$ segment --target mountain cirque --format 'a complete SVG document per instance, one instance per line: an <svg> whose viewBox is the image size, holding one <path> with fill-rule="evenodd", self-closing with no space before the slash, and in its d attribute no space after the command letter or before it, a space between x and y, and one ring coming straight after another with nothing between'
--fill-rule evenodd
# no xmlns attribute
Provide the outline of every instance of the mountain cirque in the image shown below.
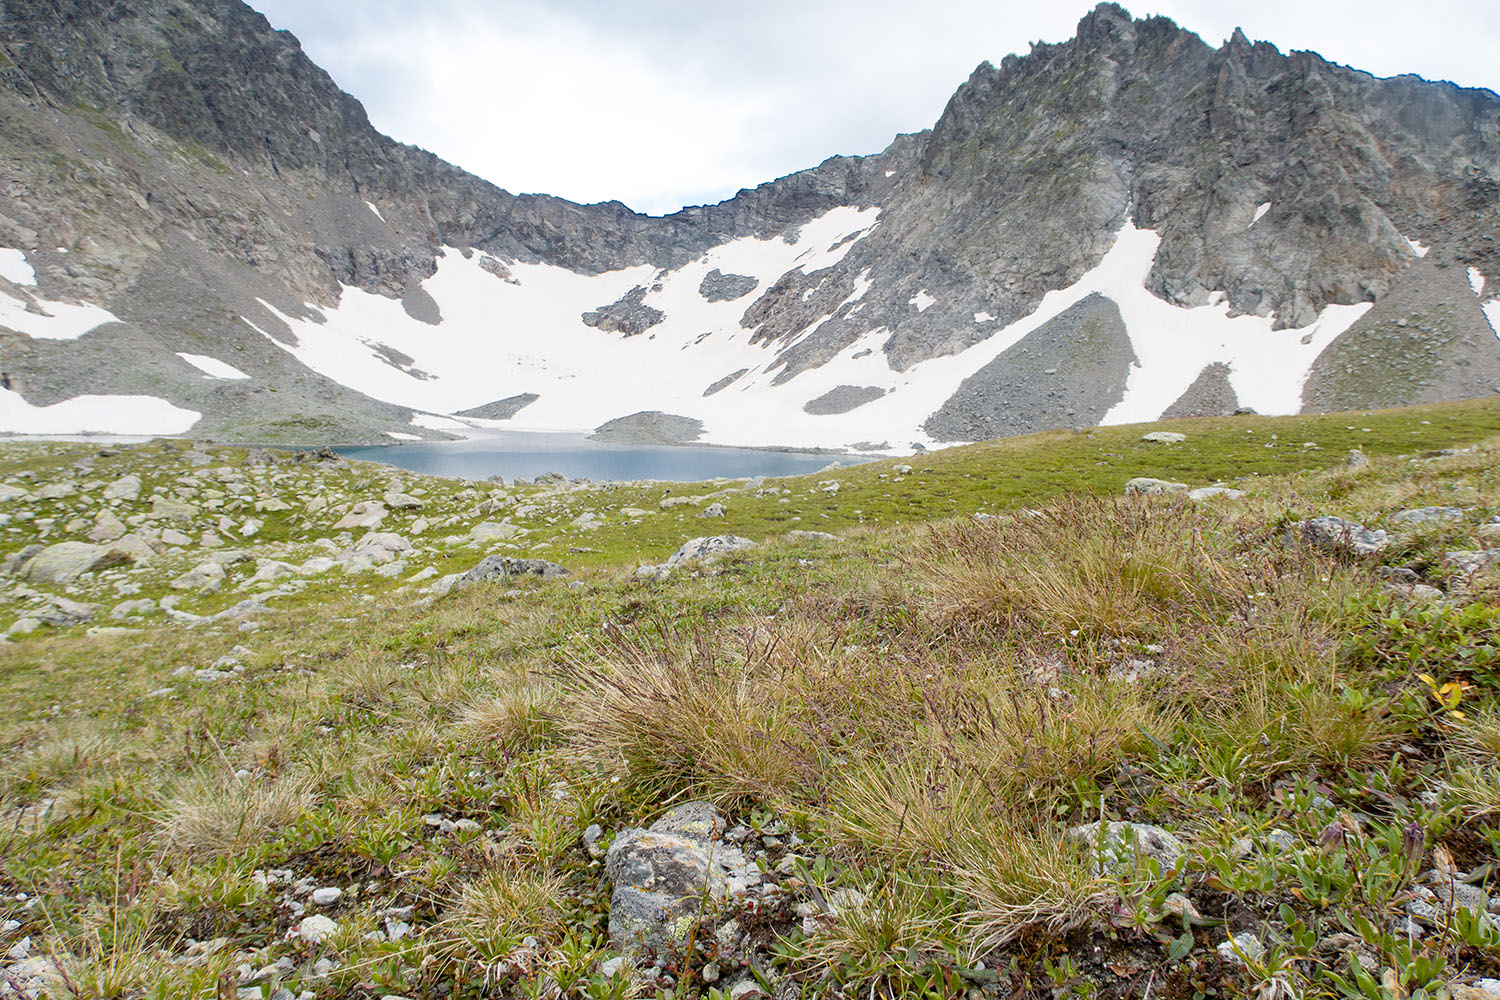
<svg viewBox="0 0 1500 1000"><path fill-rule="evenodd" d="M0 429L25 433L104 431L300 443L424 437L485 427L582 431L649 412L712 443L836 447L884 440L892 450L1029 430L1249 410L1282 413L1484 396L1500 385L1499 305L1500 96L1404 76L1385 80L1236 35L1217 51L1162 17L1137 21L1109 3L1084 16L1073 39L976 68L930 131L899 137L880 155L836 158L716 204L648 218L615 203L584 206L541 195L515 195L373 130L359 104L251 8L226 0L29 3L0 2L0 311Z"/></svg>

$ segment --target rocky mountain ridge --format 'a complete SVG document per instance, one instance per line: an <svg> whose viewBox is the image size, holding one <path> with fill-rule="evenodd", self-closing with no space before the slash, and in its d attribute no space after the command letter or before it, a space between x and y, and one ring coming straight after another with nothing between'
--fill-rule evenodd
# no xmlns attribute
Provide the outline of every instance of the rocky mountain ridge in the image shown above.
<svg viewBox="0 0 1500 1000"><path fill-rule="evenodd" d="M45 5L0 2L0 136L4 136L0 287L0 363L9 378L0 427L10 431L120 429L123 411L130 429L266 441L385 440L490 426L582 430L644 410L680 415L721 443L905 447L1036 429L1247 407L1276 412L1477 397L1500 385L1500 348L1485 312L1500 266L1500 97L1407 77L1384 80L1236 35L1217 50L1162 17L1137 21L1110 3L1085 16L1074 39L977 68L931 131L902 137L876 157L840 157L727 200L662 217L509 192L373 130L360 105L259 14L232 0L87 0ZM59 325L72 302L97 306L102 323ZM1086 335L1079 336L1076 311L1092 295ZM157 407L89 400L149 396Z"/></svg>

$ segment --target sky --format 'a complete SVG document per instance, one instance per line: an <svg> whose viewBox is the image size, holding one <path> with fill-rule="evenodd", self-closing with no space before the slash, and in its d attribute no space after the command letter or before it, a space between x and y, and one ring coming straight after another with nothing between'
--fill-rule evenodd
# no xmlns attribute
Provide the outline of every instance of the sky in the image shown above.
<svg viewBox="0 0 1500 1000"><path fill-rule="evenodd" d="M292 30L309 56L365 105L373 124L388 135L426 149L515 193L540 192L586 203L617 199L638 211L663 215L686 205L710 203L837 155L878 153L896 134L930 128L953 92L980 62L1071 37L1090 0L757 0L755 4L697 0L248 0L278 28ZM1160 0L1153 6L1124 3L1135 17L1164 14L1216 47L1240 25L1251 39L1270 41L1284 52L1301 48L1382 76L1410 73L1500 91L1500 5L1490 0L1399 0Z"/></svg>

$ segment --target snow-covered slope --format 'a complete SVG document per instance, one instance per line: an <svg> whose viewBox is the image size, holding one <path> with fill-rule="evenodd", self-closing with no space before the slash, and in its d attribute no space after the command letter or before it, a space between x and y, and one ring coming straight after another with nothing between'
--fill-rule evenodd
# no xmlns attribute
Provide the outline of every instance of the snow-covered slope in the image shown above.
<svg viewBox="0 0 1500 1000"><path fill-rule="evenodd" d="M649 409L700 419L704 441L723 445L908 448L938 445L921 426L968 378L1018 341L1090 295L1098 293L1118 305L1138 361L1106 423L1157 419L1209 364L1227 364L1229 381L1242 403L1268 415L1298 412L1303 381L1319 352L1369 309L1369 304L1326 307L1310 327L1274 330L1274 317L1230 316L1227 305L1181 308L1155 297L1144 287L1160 241L1155 233L1126 224L1101 262L1078 282L1047 295L1035 312L999 330L965 351L896 371L881 348L889 332L874 326L826 363L777 384L778 359L832 316L816 317L790 342L756 342L756 329L740 325L751 291L729 301L711 301L699 290L710 271L756 279L756 288L768 288L791 270L817 278L878 226L878 211L841 208L778 238L733 240L679 269L658 271L644 266L592 275L448 250L422 289L435 302L441 319L435 324L412 318L399 301L346 287L336 309L310 309L310 317L297 319L262 303L292 332L290 340L245 321L309 368L371 396L419 411L418 427L588 431L610 420ZM582 315L639 287L649 288L641 302L663 314L658 323L641 334L607 333L584 324ZM807 405L841 386L870 387L873 398L842 413L808 413ZM522 393L539 397L505 422L451 416ZM871 285L867 277L840 305L857 305ZM911 308L928 309L936 300L916 295Z"/></svg>

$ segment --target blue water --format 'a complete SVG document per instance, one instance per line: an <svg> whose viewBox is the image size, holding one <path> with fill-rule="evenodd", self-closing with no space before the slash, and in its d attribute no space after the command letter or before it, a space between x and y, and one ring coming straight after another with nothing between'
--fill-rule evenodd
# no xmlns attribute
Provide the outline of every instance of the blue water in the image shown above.
<svg viewBox="0 0 1500 1000"><path fill-rule="evenodd" d="M385 463L424 474L481 480L498 475L508 480L531 479L548 472L558 472L571 479L697 481L717 478L774 477L816 472L835 462L854 464L863 460L858 456L822 455L720 447L620 445L590 441L580 435L514 432L497 432L473 440L338 448L338 453L348 458Z"/></svg>

